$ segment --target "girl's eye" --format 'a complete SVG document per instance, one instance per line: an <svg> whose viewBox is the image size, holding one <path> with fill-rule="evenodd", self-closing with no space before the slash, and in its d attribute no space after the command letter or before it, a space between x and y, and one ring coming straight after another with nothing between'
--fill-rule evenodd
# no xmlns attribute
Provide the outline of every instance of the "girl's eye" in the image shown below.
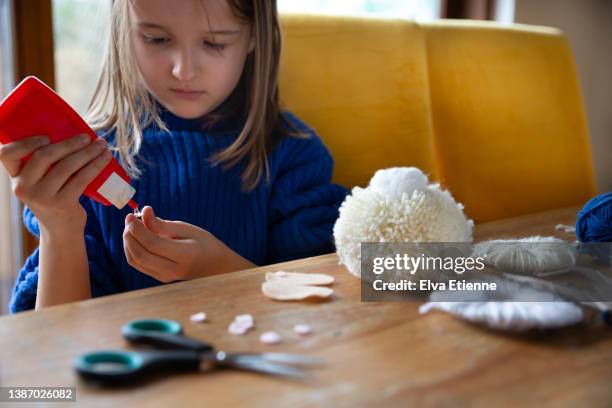
<svg viewBox="0 0 612 408"><path fill-rule="evenodd" d="M154 44L156 45L160 45L165 43L170 40L169 39L164 37L152 37L144 35L143 34L143 38L146 43Z"/></svg>
<svg viewBox="0 0 612 408"><path fill-rule="evenodd" d="M205 41L204 44L206 47L214 50L219 52L224 50L226 46L226 44L222 44L214 43L207 41Z"/></svg>

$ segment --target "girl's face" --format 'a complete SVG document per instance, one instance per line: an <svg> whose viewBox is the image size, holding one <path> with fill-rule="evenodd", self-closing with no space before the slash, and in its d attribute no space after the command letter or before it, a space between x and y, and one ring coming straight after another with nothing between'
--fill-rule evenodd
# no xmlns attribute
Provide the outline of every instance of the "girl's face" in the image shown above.
<svg viewBox="0 0 612 408"><path fill-rule="evenodd" d="M238 83L241 76L247 55L254 49L255 41L251 34L250 25L243 25L234 17L226 0L130 0L131 38L137 64L145 87L161 104L177 116L187 119L197 118L214 110L228 97ZM211 31L214 32L215 44Z"/></svg>

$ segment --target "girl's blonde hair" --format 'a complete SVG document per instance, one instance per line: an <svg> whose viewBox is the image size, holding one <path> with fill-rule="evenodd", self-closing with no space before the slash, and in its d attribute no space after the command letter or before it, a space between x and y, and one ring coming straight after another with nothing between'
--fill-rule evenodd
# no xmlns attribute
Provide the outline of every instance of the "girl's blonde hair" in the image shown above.
<svg viewBox="0 0 612 408"><path fill-rule="evenodd" d="M228 98L213 112L207 115L207 125L240 114L246 117L244 127L233 144L213 156L211 160L222 163L227 167L233 166L245 159L246 163L242 176L243 185L249 191L256 186L263 175L269 180L267 153L284 135L307 138L307 134L297 129L289 122L282 120L278 91L278 80L281 45L281 37L275 0L227 0L235 16L244 23L250 24L256 43L254 50L247 57L240 81ZM142 85L132 50L130 35L129 0L112 0L111 11L111 23L109 41L101 72L85 117L94 130L113 130L115 135L114 147L130 177L139 177L141 172L135 161L142 143L143 135L142 129L154 122L162 130L169 131L160 118L155 99Z"/></svg>

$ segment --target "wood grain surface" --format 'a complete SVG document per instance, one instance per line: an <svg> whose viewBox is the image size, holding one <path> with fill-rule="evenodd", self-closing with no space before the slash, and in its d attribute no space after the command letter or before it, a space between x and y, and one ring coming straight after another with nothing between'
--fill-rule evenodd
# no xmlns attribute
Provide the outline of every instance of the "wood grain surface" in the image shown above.
<svg viewBox="0 0 612 408"><path fill-rule="evenodd" d="M0 381L2 386L77 386L77 402L89 405L142 406L370 406L382 404L386 406L612 406L612 339L609 328L584 325L556 331L514 335L493 332L464 322L439 312L419 315L416 302L360 303L360 281L339 265L335 254L317 257L74 303L0 318ZM98 349L131 349L121 336L120 328L129 319L158 317L177 320L182 323L188 336L212 342L220 349L231 351L272 351L295 352L323 357L328 364L313 371L313 380L301 382L230 370L210 372L156 375L134 386L109 389L93 386L82 381L72 369L72 359L83 353ZM324 302L277 302L264 297L259 290L266 271L282 270L328 273L335 277L333 300ZM577 208L569 208L476 226L475 240L534 235L554 235L571 241L576 237L554 229L557 223L574 224ZM226 330L235 315L250 312L255 318L255 328L243 336L231 336ZM277 345L262 345L258 335L272 328L281 334L283 342ZM291 328L297 323L307 323L314 329L310 335L300 338ZM210 320L202 324L190 323L189 315L205 310Z"/></svg>

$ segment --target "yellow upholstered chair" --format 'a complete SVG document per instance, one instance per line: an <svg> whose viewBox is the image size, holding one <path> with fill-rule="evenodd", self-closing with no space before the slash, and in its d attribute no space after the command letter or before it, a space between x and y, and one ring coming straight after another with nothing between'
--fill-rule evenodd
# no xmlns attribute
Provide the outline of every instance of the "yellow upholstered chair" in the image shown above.
<svg viewBox="0 0 612 408"><path fill-rule="evenodd" d="M317 131L330 149L335 159L335 181L348 187L365 185L376 169L394 166L418 166L448 188L475 221L486 221L582 203L595 193L589 138L571 51L562 33L556 29L519 25L504 26L495 23L441 20L434 23L418 24L411 21L305 15L282 15L283 47L280 84L282 102Z"/></svg>
<svg viewBox="0 0 612 408"><path fill-rule="evenodd" d="M335 162L334 175L335 181L347 187L366 185L376 169L383 167L413 165L433 174L435 170L433 160L433 147L425 46L423 31L417 25L402 21L365 20L361 18L283 15L281 19L283 39L280 82L281 100L294 113L317 131L333 154Z"/></svg>
<svg viewBox="0 0 612 408"><path fill-rule="evenodd" d="M456 198L465 204L467 212L477 220L490 220L582 203L595 194L595 186L589 138L571 50L565 37L558 29L533 26L517 25L506 27L494 23L449 21L423 25L427 45L429 84L437 168L441 183L449 187Z"/></svg>

